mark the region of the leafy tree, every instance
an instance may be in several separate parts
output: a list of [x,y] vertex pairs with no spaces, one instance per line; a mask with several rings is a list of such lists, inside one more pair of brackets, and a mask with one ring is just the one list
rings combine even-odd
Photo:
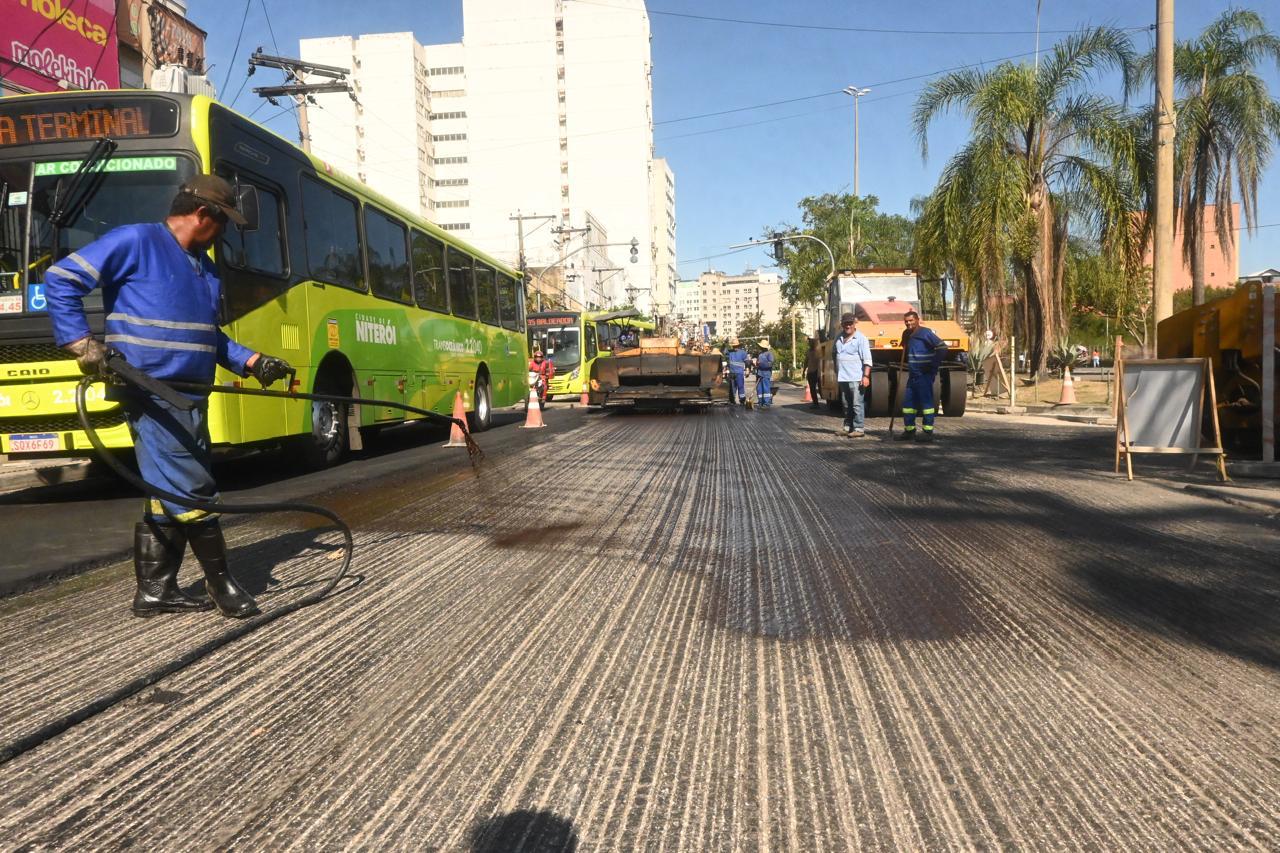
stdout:
[[[1177,130],[1175,152],[1176,192],[1180,215],[1185,257],[1191,268],[1193,303],[1205,302],[1205,207],[1215,203],[1214,227],[1220,246],[1235,246],[1233,202],[1237,189],[1246,226],[1252,234],[1256,225],[1258,183],[1272,157],[1275,139],[1280,136],[1280,102],[1272,98],[1257,68],[1270,60],[1280,69],[1280,38],[1268,31],[1261,17],[1254,11],[1230,8],[1204,30],[1198,38],[1176,44],[1174,51],[1174,80],[1182,95],[1177,104]],[[1150,81],[1155,69],[1154,52],[1135,63],[1134,85]]]
[[1077,314],[1114,318],[1122,329],[1145,350],[1149,347],[1154,329],[1150,267],[1137,267],[1107,254],[1091,241],[1073,239],[1068,248],[1065,279]]
[[763,232],[766,239],[788,233],[805,233],[819,238],[832,249],[831,257],[819,243],[803,239],[788,241],[774,255],[785,272],[781,296],[790,305],[808,305],[825,300],[827,280],[830,274],[833,256],[837,269],[876,267],[904,267],[910,264],[912,241],[912,222],[904,216],[878,212],[879,199],[873,195],[856,197],[850,194],[829,193],[800,200],[801,224],[782,223]]
[[1033,369],[1043,370],[1047,354],[1067,331],[1064,278],[1070,214],[1113,251],[1126,258],[1136,255],[1133,215],[1137,196],[1131,181],[1137,156],[1131,121],[1120,104],[1087,88],[1099,73],[1114,69],[1127,75],[1134,56],[1129,37],[1113,27],[1085,30],[1058,43],[1040,65],[1003,63],[990,70],[961,70],[932,80],[917,101],[913,126],[927,157],[927,130],[937,116],[956,108],[971,119],[970,141],[948,162],[933,193],[923,206],[918,234],[919,255],[933,266],[954,266],[975,293],[975,304],[984,310],[991,299],[1002,300],[1009,282],[1016,282],[1025,303],[1028,328],[1024,332]]

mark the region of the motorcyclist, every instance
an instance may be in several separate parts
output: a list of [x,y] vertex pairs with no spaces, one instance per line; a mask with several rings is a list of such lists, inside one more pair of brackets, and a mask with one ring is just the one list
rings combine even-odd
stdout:
[[546,358],[541,349],[535,349],[528,365],[528,370],[531,374],[535,374],[534,385],[537,392],[540,407],[545,408],[548,387],[555,373],[555,367],[553,362]]

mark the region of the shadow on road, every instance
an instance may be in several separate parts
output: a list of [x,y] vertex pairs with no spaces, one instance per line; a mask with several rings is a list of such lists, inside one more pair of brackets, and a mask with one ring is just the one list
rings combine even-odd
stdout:
[[570,821],[546,811],[519,810],[508,814],[496,816],[477,824],[470,833],[470,853],[575,853],[578,846],[577,834]]
[[[1019,543],[1047,554],[1046,584],[1065,606],[1080,606],[1148,633],[1196,643],[1256,664],[1280,670],[1280,567],[1259,548],[1259,528],[1276,529],[1276,522],[1261,515],[1204,502],[1165,501],[1160,486],[1120,481],[1113,472],[1111,432],[1043,428],[1030,431],[1013,425],[942,434],[930,447],[870,445],[873,454],[859,454],[840,447],[817,451],[853,479],[890,466],[908,496],[924,501],[918,507],[878,504],[869,508],[887,524],[916,515],[930,527],[949,531],[960,542],[966,538],[992,550],[992,560],[999,560],[1009,537],[986,540],[1012,528],[1021,531]],[[1144,461],[1142,474],[1178,482],[1213,481],[1209,467],[1188,474],[1184,462]],[[1146,504],[1117,500],[1119,490],[1145,488],[1152,497]],[[1200,534],[1200,522],[1213,522],[1214,538]],[[1027,487],[1027,478],[1043,477],[1038,486]]]

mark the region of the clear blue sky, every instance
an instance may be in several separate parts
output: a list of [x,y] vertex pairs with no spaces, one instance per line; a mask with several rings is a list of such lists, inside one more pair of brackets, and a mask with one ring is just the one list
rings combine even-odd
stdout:
[[[848,84],[873,88],[861,103],[861,193],[879,195],[883,211],[906,214],[911,197],[928,193],[944,163],[965,137],[966,123],[946,117],[931,128],[929,161],[923,161],[909,124],[915,97],[925,79],[902,80],[949,68],[1023,54],[1028,61],[1034,48],[1035,0],[859,0],[793,0],[786,4],[756,0],[650,0],[656,150],[670,161],[677,180],[678,251],[682,278],[693,276],[710,265],[731,271],[770,262],[756,249],[706,260],[782,221],[798,221],[797,201],[807,195],[850,190],[853,170],[853,99],[838,92]],[[462,0],[380,0],[355,4],[325,0],[190,0],[188,16],[209,33],[207,52],[213,81],[231,97],[245,82],[246,58],[258,44],[274,53],[267,15],[281,54],[297,56],[299,38],[411,30],[423,44],[460,40]],[[1142,28],[1154,22],[1156,0],[1042,0],[1041,47],[1049,46],[1065,32],[1093,23]],[[1280,264],[1280,162],[1273,162],[1259,191],[1259,224],[1272,226],[1240,240],[1241,273]],[[1214,0],[1177,0],[1177,38],[1192,37],[1228,5]],[[937,34],[868,33],[779,27],[700,20],[679,14],[824,26],[941,31]],[[280,72],[264,68],[245,86],[237,107],[249,112],[256,106],[250,87],[279,83]],[[1273,30],[1280,31],[1280,8],[1268,0],[1244,4],[1263,12]],[[824,97],[695,119],[688,117],[825,93]],[[268,121],[282,135],[297,138],[291,112]],[[1134,31],[1134,45],[1143,52],[1154,43],[1154,32]],[[1265,73],[1274,95],[1280,96],[1280,73],[1269,67]],[[246,6],[248,11],[239,49],[232,54]],[[1003,35],[962,35],[960,31],[1002,31]],[[268,105],[257,113],[260,119],[278,112]]]

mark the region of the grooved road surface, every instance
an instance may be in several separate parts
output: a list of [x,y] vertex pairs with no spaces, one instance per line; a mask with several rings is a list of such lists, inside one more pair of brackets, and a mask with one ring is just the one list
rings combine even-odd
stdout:
[[[862,442],[834,436],[829,416],[789,404],[770,412],[715,411],[696,416],[588,416],[492,463],[479,480],[457,471],[424,478],[408,470],[332,493],[327,501],[356,527],[359,585],[248,636],[0,767],[0,837],[5,848],[547,850],[1277,849],[1280,841],[1280,532],[1268,517],[1150,481],[1127,483],[1110,475],[1110,433],[1088,427],[1028,426],[986,416],[944,422],[935,447],[888,444],[880,421]],[[129,569],[124,563],[58,589],[5,602],[0,650],[0,743],[17,737],[226,628],[210,614],[149,620],[128,619]],[[334,566],[333,534],[254,521],[229,528],[234,561],[270,606],[302,591]]]

